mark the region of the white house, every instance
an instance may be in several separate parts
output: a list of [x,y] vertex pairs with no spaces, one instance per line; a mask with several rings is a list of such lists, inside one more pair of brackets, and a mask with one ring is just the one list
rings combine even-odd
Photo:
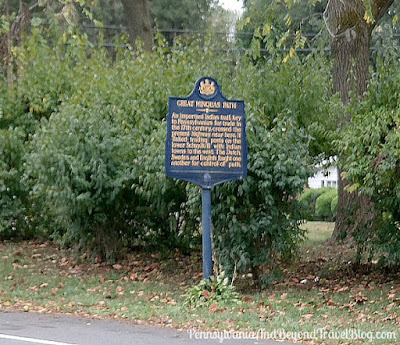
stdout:
[[326,161],[322,162],[318,167],[318,172],[312,177],[308,179],[308,188],[315,189],[325,187],[331,187],[338,188],[338,180],[339,176],[338,169],[335,165],[330,165],[326,168],[325,166],[335,161],[335,158],[331,157],[330,162]]

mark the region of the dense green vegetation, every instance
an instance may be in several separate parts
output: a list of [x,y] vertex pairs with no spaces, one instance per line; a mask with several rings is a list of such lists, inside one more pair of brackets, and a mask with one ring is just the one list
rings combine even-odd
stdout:
[[[304,234],[299,225],[303,219],[334,220],[339,201],[336,192],[306,191],[300,196],[316,162],[338,153],[347,159],[341,166],[348,178],[354,181],[348,191],[367,194],[376,202],[378,216],[373,228],[355,234],[361,252],[379,253],[391,263],[398,263],[400,239],[398,233],[400,194],[398,180],[399,161],[398,112],[399,67],[397,45],[388,46],[385,36],[374,56],[373,78],[364,102],[356,100],[344,107],[331,92],[330,59],[319,49],[308,54],[297,55],[294,49],[306,44],[301,34],[284,38],[285,31],[302,25],[297,3],[286,17],[283,8],[274,3],[267,4],[264,13],[281,13],[279,21],[256,21],[259,1],[249,1],[247,9],[250,20],[243,22],[257,32],[250,54],[230,55],[218,48],[211,36],[174,42],[174,48],[158,34],[152,52],[126,47],[126,38],[118,38],[114,51],[101,48],[103,36],[96,37],[97,45],[71,25],[65,30],[54,21],[47,27],[33,20],[29,33],[12,42],[15,46],[6,51],[0,83],[0,238],[44,238],[91,252],[109,263],[137,248],[149,250],[169,250],[178,248],[185,253],[198,246],[201,233],[199,188],[184,182],[166,178],[164,169],[165,121],[168,97],[189,94],[197,78],[208,75],[217,79],[226,98],[245,100],[249,151],[247,179],[217,186],[213,191],[213,241],[218,269],[230,276],[250,270],[256,280],[264,280],[259,267],[273,263],[276,258],[291,258]],[[339,133],[336,126],[350,116],[354,120]],[[9,32],[11,18],[2,17],[2,32]],[[312,16],[322,8],[303,7],[304,15]],[[261,57],[260,46],[268,48],[268,55]],[[321,24],[320,20],[309,24],[313,28]],[[273,26],[277,33],[268,32]],[[207,9],[211,3],[204,0]]]
[[256,66],[244,57],[234,65],[226,54],[206,54],[209,45],[193,43],[180,46],[172,52],[159,40],[157,49],[152,55],[141,51],[120,50],[113,58],[104,50],[92,47],[84,35],[63,35],[56,45],[48,43],[40,29],[35,31],[15,53],[18,77],[12,87],[2,80],[0,134],[13,139],[2,147],[1,184],[6,193],[2,195],[1,234],[2,238],[36,236],[43,236],[85,249],[89,248],[109,261],[115,260],[116,256],[134,248],[179,248],[186,250],[197,245],[200,232],[200,194],[198,188],[179,181],[166,178],[164,170],[165,118],[168,96],[189,94],[197,78],[203,75],[212,75],[218,80],[226,97],[245,100],[249,149],[249,176],[244,181],[232,182],[214,189],[214,242],[220,267],[231,274],[235,266],[241,271],[268,263],[274,255],[290,256],[301,236],[299,225],[301,218],[299,206],[295,198],[313,172],[311,153],[320,147],[322,126],[313,120],[329,110],[327,65],[323,58],[316,56],[304,60],[294,59],[285,65],[272,59]]
[[398,89],[400,78],[399,69],[398,48],[389,51],[377,61],[376,71],[371,83],[367,100],[361,104],[354,103],[348,110],[354,113],[354,120],[345,132],[338,142],[342,151],[347,157],[344,167],[347,174],[354,182],[348,189],[354,192],[369,195],[375,203],[377,210],[378,216],[370,231],[358,232],[355,237],[360,244],[360,250],[365,250],[372,256],[375,252],[389,253],[385,259],[392,263],[399,263],[400,245],[399,227],[400,215],[400,194],[399,175],[400,159],[399,114],[399,96]]
[[338,196],[338,192],[336,188],[324,187],[326,188],[312,189],[307,189],[299,196],[299,201],[303,208],[303,215],[305,220],[324,221],[334,221],[336,216],[337,208]]

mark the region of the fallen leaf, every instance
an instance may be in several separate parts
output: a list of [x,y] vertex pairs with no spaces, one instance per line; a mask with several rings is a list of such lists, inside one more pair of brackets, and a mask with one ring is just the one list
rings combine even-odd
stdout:
[[330,298],[323,303],[327,304],[329,306],[334,306],[337,304]]
[[209,312],[214,313],[217,311],[218,307],[217,303],[212,303],[214,304],[211,304],[209,308]]
[[353,297],[356,303],[360,304],[364,304],[367,300],[368,302],[368,298],[364,296],[362,292],[360,291],[356,293]]
[[168,304],[172,305],[176,305],[176,301],[174,299],[170,298],[169,297]]
[[209,302],[210,297],[209,296],[209,291],[206,289],[204,289],[202,293],[202,297],[203,295],[207,302],[208,300]]
[[314,315],[315,314],[306,314],[301,316],[307,320],[311,319]]
[[360,311],[357,315],[357,319],[361,320],[365,320],[369,317],[367,315],[361,312]]
[[343,292],[349,290],[349,287],[345,286],[346,287],[341,287],[334,290],[337,292]]

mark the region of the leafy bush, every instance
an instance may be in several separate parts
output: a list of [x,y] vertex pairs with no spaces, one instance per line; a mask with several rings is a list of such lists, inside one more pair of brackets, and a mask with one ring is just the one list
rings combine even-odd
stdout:
[[353,193],[367,194],[375,203],[377,216],[369,229],[360,229],[354,234],[361,250],[369,251],[369,258],[378,254],[383,261],[392,264],[399,264],[400,233],[399,229],[400,215],[400,155],[399,124],[400,114],[398,106],[400,100],[398,89],[400,77],[398,56],[396,51],[386,51],[384,56],[377,59],[377,69],[373,76],[368,94],[362,104],[355,102],[349,109],[354,119],[338,141],[342,154],[346,159],[343,169],[347,176],[354,183],[347,189]]
[[303,211],[303,219],[308,220],[313,220],[315,217],[315,205],[316,199],[326,190],[322,188],[320,189],[307,189],[300,195],[299,200],[300,203],[303,208],[302,213]]
[[25,217],[25,200],[27,195],[27,191],[21,182],[22,161],[22,157],[24,153],[23,137],[23,133],[19,130],[11,128],[7,130],[0,129],[0,238],[4,238],[19,237],[23,235],[27,235],[27,225]]
[[298,224],[301,219],[299,205],[295,199],[311,172],[310,152],[319,152],[324,131],[332,104],[327,96],[330,85],[326,73],[328,66],[321,57],[311,57],[302,61],[297,57],[282,65],[273,59],[255,64],[244,57],[233,63],[228,55],[216,53],[207,41],[200,46],[197,41],[184,45],[178,44],[173,52],[161,38],[152,54],[127,50],[114,52],[113,60],[105,50],[92,47],[85,36],[68,34],[51,44],[37,30],[16,52],[20,75],[12,91],[2,85],[5,113],[10,115],[0,120],[0,128],[12,125],[21,128],[26,163],[19,174],[24,176],[22,185],[30,188],[24,213],[32,213],[36,229],[70,245],[98,250],[103,257],[112,261],[117,253],[135,246],[179,248],[187,250],[199,244],[201,204],[199,189],[184,182],[166,178],[164,169],[165,117],[169,96],[187,95],[191,92],[196,79],[204,75],[211,75],[217,79],[226,98],[245,100],[248,123],[249,173],[245,181],[228,183],[215,189],[213,214],[215,223],[214,240],[219,263],[232,275],[235,266],[240,272],[250,268],[255,272],[264,264],[271,263],[274,255],[285,257],[292,254],[301,235]]
[[297,243],[302,238],[302,233],[299,227],[300,219],[300,207],[295,197],[303,187],[311,173],[311,163],[308,154],[308,137],[303,130],[297,128],[295,122],[285,117],[275,120],[271,129],[266,127],[265,123],[258,118],[249,113],[247,136],[249,145],[248,166],[248,177],[242,181],[227,183],[216,188],[214,194],[213,222],[214,226],[214,245],[217,251],[218,262],[230,276],[236,268],[239,273],[251,268],[255,281],[259,282],[262,278],[260,269],[262,264],[271,264],[274,257],[288,258],[292,255]]
[[[55,92],[53,113],[39,116],[42,120],[29,148],[25,176],[32,189],[31,195],[39,213],[41,229],[68,244],[78,244],[83,248],[96,248],[102,256],[111,261],[121,249],[139,245],[151,247],[165,246],[169,248],[181,247],[186,250],[193,244],[198,236],[198,219],[186,217],[188,210],[180,206],[186,199],[186,184],[165,178],[164,166],[165,124],[162,120],[165,116],[168,96],[181,93],[188,94],[193,86],[193,75],[189,75],[186,66],[192,64],[188,59],[193,52],[177,54],[172,62],[171,55],[166,55],[161,40],[158,53],[148,55],[141,52],[124,52],[112,66],[103,50],[87,49],[85,37],[70,38],[69,46],[63,48],[65,56],[60,62],[60,70],[67,73],[51,76],[61,82],[53,81],[46,86],[53,85],[55,90],[63,82],[66,88],[65,93]],[[37,113],[30,97],[40,99],[47,91],[40,89],[33,91],[29,75],[35,73],[30,65],[41,65],[50,60],[47,43],[39,39],[26,43],[27,55],[22,50],[21,55],[30,57],[24,64],[26,74],[18,86],[24,98],[29,96],[30,113]],[[205,54],[205,60],[193,66],[198,76],[210,57]],[[43,68],[39,68],[33,80],[50,78]],[[219,64],[210,64],[217,70]],[[36,52],[33,56],[28,54],[32,50]]]
[[400,220],[400,186],[399,182],[400,150],[398,133],[395,129],[398,125],[399,114],[398,110],[391,110],[383,108],[379,108],[356,117],[356,121],[348,129],[346,137],[342,142],[344,152],[348,154],[345,166],[346,175],[355,183],[348,189],[353,192],[369,195],[375,203],[378,213],[377,219],[370,230],[360,229],[355,234],[356,239],[362,248],[373,253],[383,252],[387,261],[394,264],[399,262],[398,250],[400,243],[398,224]]
[[123,231],[127,227],[125,223],[133,201],[130,189],[133,179],[133,155],[135,145],[134,134],[125,127],[122,123],[110,116],[110,107],[100,103],[96,107],[89,109],[79,106],[69,105],[63,107],[60,113],[52,115],[48,121],[43,121],[32,143],[32,150],[27,159],[26,177],[33,183],[32,194],[35,203],[41,204],[50,220],[51,234],[63,236],[64,241],[92,247],[95,240],[102,256],[115,255],[118,251],[118,239],[126,235]]
[[[322,216],[316,210],[316,202],[323,194],[328,193],[333,193],[335,190],[337,195],[337,190],[329,187],[323,187],[325,188],[312,189],[308,189],[303,192],[299,197],[299,201],[303,208],[302,213],[303,219],[308,220],[322,220],[333,219],[336,217],[337,209],[337,202],[336,205],[336,209],[334,212],[331,207],[329,212],[327,210],[327,205],[319,206],[324,208],[323,213],[328,216]],[[323,203],[326,203],[329,198],[328,196]]]
[[337,197],[338,193],[336,189],[328,187],[326,191],[319,196],[316,200],[315,205],[315,213],[318,218],[322,220],[329,221],[333,221],[335,217],[335,216],[332,212],[332,208],[331,206],[333,199]]
[[165,157],[166,122],[162,121],[156,125],[151,135],[142,135],[143,145],[138,149],[136,158],[134,159],[135,173],[135,179],[132,185],[132,189],[138,197],[139,204],[134,210],[136,222],[136,226],[141,228],[140,242],[149,247],[179,248],[183,252],[187,252],[195,246],[201,243],[201,237],[198,217],[193,215],[191,208],[192,204],[187,202],[186,182],[167,178],[164,165]]

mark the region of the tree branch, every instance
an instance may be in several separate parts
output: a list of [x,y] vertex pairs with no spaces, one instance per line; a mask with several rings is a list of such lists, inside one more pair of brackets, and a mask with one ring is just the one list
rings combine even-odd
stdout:
[[393,4],[394,0],[375,0],[373,1],[372,2],[372,9],[375,20],[375,24],[383,17],[390,7]]
[[345,1],[341,0],[329,0],[323,15],[324,20],[329,32],[332,37],[336,37],[343,34],[363,22],[365,10],[364,6],[361,0],[349,0]]
[[39,2],[36,2],[36,3],[32,5],[29,7],[29,11],[31,11],[37,7],[39,6]]

